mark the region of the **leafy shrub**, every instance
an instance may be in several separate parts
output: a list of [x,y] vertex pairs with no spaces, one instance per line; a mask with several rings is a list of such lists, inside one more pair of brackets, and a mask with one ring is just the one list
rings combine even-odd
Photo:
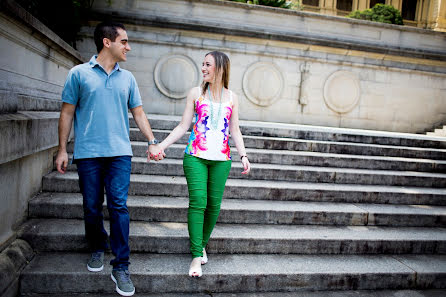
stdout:
[[403,25],[402,17],[400,11],[392,6],[378,3],[373,8],[362,11],[354,11],[350,13],[347,17],[358,19],[367,20],[376,22],[387,23],[392,24]]

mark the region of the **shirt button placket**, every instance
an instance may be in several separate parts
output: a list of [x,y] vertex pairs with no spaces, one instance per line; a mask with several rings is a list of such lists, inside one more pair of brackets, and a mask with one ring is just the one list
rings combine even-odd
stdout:
[[111,78],[111,74],[109,75],[107,75],[106,84],[106,88],[112,88]]

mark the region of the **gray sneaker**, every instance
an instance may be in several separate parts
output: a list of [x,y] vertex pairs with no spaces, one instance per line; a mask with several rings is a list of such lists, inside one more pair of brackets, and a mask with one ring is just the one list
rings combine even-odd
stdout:
[[104,252],[95,252],[91,254],[91,257],[87,264],[87,269],[92,272],[99,272],[103,270]]
[[115,282],[116,286],[116,290],[120,295],[125,296],[132,296],[135,292],[135,288],[130,278],[130,274],[128,270],[117,270],[113,269],[112,272],[111,277],[114,282]]

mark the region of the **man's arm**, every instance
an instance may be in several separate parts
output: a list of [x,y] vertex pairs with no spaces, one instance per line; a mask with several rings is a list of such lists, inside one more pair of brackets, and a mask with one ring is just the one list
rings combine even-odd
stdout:
[[59,140],[59,144],[58,153],[56,159],[56,166],[59,173],[65,174],[68,163],[68,156],[66,148],[69,135],[71,130],[75,109],[76,106],[68,103],[64,102],[60,113],[59,124],[58,128]]
[[[142,106],[138,106],[130,110],[137,125],[140,130],[148,141],[155,139],[150,125]],[[151,158],[151,155],[157,161],[162,160],[165,156],[165,152],[157,145],[153,144],[149,146],[147,151],[148,155],[148,162]]]

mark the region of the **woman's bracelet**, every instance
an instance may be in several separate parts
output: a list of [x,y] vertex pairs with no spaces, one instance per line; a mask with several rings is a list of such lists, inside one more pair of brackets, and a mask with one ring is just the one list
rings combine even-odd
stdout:
[[245,157],[248,158],[247,155],[242,155],[240,159],[242,160],[244,156]]

